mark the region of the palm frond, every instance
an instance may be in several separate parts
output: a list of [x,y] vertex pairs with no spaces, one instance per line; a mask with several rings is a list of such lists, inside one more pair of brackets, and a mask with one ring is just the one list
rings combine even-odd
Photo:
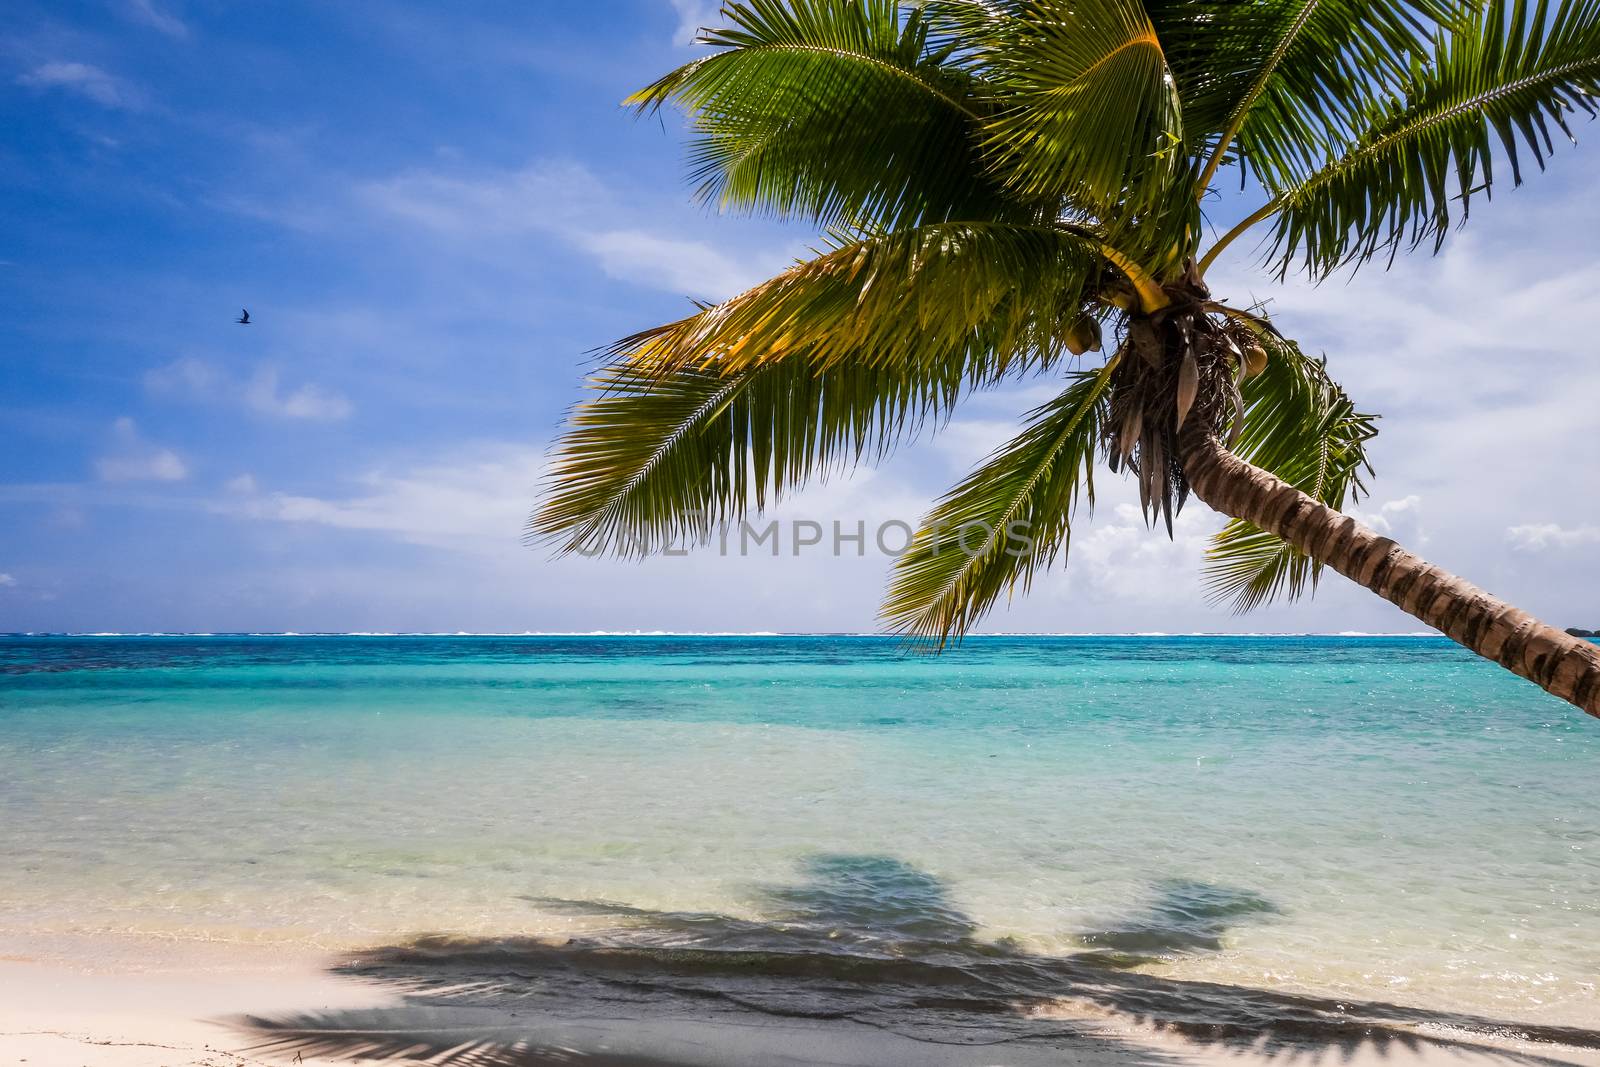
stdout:
[[[1244,407],[1243,430],[1233,450],[1243,459],[1266,470],[1337,511],[1366,492],[1362,474],[1371,472],[1365,445],[1376,435],[1375,416],[1359,413],[1341,387],[1328,376],[1323,360],[1306,357],[1293,342],[1285,341],[1269,331],[1262,331],[1258,340],[1269,350],[1265,370],[1242,384]],[[1322,566],[1296,548],[1251,523],[1235,519],[1215,536],[1206,556],[1205,580],[1213,602],[1231,602],[1235,611],[1244,612],[1282,596],[1292,600],[1315,588]]]
[[644,553],[676,540],[701,540],[709,529],[841,463],[853,462],[915,432],[927,418],[947,414],[961,389],[980,388],[1011,374],[1052,366],[1078,341],[1089,288],[1103,268],[1094,240],[1058,227],[946,223],[857,238],[823,253],[732,299],[671,323],[623,339],[607,349],[608,365],[592,383],[599,395],[575,409],[551,474],[547,502],[530,524],[530,536],[555,541],[563,551]]
[[724,6],[725,27],[704,31],[701,41],[721,50],[685,65],[628,98],[627,103],[649,112],[673,101],[685,110],[698,136],[690,149],[691,174],[700,197],[719,206],[807,218],[823,226],[871,223],[885,228],[959,217],[993,217],[1005,201],[979,159],[979,125],[994,109],[988,93],[970,68],[949,61],[952,46],[918,10],[903,12],[896,0],[750,0]]
[[638,557],[675,546],[703,543],[718,529],[811,480],[860,461],[879,459],[897,442],[916,435],[927,422],[946,417],[964,388],[973,384],[962,358],[927,358],[911,366],[886,368],[853,361],[820,368],[802,352],[785,358],[753,364],[729,375],[691,368],[659,376],[622,363],[606,367],[589,382],[596,395],[574,408],[549,471],[544,502],[527,524],[528,540],[554,543],[560,551]]
[[934,224],[849,239],[731,299],[675,322],[625,338],[610,348],[609,355],[655,373],[697,368],[725,374],[803,350],[819,369],[850,360],[877,366],[904,365],[929,352],[966,351],[979,373],[1042,365],[1057,357],[1103,263],[1095,239],[1060,227],[963,222]]
[[1071,517],[1081,490],[1093,505],[1092,467],[1101,432],[1113,361],[1097,372],[1079,374],[1068,390],[1030,415],[1027,429],[992,455],[935,505],[897,562],[881,616],[898,632],[939,642],[964,634],[1005,591],[1019,585],[1026,591],[1037,568],[1049,566],[1067,548]]
[[1007,106],[988,126],[988,145],[1005,182],[1024,196],[1061,198],[1109,224],[1138,215],[1165,191],[1184,164],[1182,113],[1159,39],[1139,0],[1010,0],[1004,5],[1010,17],[994,21],[985,63]]
[[1527,151],[1541,169],[1552,150],[1551,124],[1572,140],[1569,119],[1579,111],[1593,115],[1600,90],[1600,0],[1560,0],[1554,5],[1516,0],[1486,0],[1470,19],[1439,35],[1429,61],[1412,66],[1403,96],[1380,100],[1370,105],[1352,146],[1335,160],[1285,191],[1275,202],[1279,206],[1275,253],[1284,272],[1299,258],[1314,277],[1324,275],[1344,265],[1431,240],[1436,250],[1446,236],[1458,199],[1460,218],[1466,219],[1473,194],[1492,190],[1495,139],[1511,165],[1513,184],[1522,182],[1521,152]]
[[1374,94],[1388,92],[1403,79],[1437,27],[1462,16],[1464,0],[1216,0],[1146,0],[1150,16],[1162,40],[1179,87],[1188,138],[1209,157],[1200,182],[1207,186],[1219,166],[1228,161],[1251,171],[1274,192],[1291,176],[1306,174],[1348,138],[1348,123],[1360,114]]

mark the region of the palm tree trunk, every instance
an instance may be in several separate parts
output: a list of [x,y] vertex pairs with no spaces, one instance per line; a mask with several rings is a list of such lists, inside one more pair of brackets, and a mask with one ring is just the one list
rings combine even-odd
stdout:
[[1254,523],[1380,596],[1469,649],[1532,682],[1590,714],[1600,717],[1600,647],[1550,626],[1411,553],[1348,516],[1326,506],[1274,476],[1236,457],[1209,431],[1193,424],[1182,440],[1184,470],[1196,496],[1219,513]]

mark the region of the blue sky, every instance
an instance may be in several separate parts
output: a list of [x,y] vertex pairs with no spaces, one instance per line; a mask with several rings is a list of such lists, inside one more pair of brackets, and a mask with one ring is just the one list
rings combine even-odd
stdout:
[[[870,630],[888,561],[878,555],[727,559],[712,553],[635,563],[550,559],[517,543],[552,435],[594,347],[758,280],[806,249],[808,232],[760,220],[718,217],[688,199],[677,122],[634,121],[616,105],[627,92],[694,54],[687,29],[712,15],[692,0],[585,3],[234,3],[221,0],[11,0],[0,19],[0,434],[0,630]],[[1361,512],[1426,554],[1563,625],[1600,625],[1600,478],[1591,459],[1600,391],[1592,323],[1600,319],[1599,211],[1584,187],[1597,157],[1588,146],[1559,153],[1551,172],[1497,198],[1445,251],[1321,286],[1274,287],[1243,252],[1222,267],[1219,293],[1270,298],[1281,325],[1329,358],[1359,401],[1385,415],[1373,495]],[[990,628],[1026,630],[1410,630],[1410,620],[1333,576],[1315,602],[1236,619],[1204,603],[1195,566],[1216,518],[1192,504],[1171,543],[1130,518],[1131,495],[1110,478],[1098,514],[1075,535],[1071,569],[1043,581]],[[979,399],[941,436],[849,481],[836,479],[785,505],[784,515],[874,522],[916,514],[1004,436],[1039,392],[1026,386]],[[246,305],[256,324],[232,323]]]

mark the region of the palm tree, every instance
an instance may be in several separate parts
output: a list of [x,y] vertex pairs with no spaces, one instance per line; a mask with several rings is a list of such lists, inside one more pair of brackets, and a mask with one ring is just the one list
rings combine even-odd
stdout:
[[[746,0],[723,7],[724,27],[701,32],[712,49],[629,98],[643,112],[679,104],[696,132],[690,156],[699,196],[720,206],[810,221],[827,235],[816,254],[740,295],[616,342],[571,418],[529,534],[571,552],[641,554],[712,533],[827,471],[878,458],[925,427],[939,427],[964,395],[1023,375],[1055,375],[1064,389],[935,506],[895,566],[883,614],[892,630],[942,643],[967,631],[998,599],[1065,554],[1079,495],[1092,504],[1096,463],[1132,474],[1151,523],[1170,521],[1189,493],[1230,518],[1207,555],[1211,593],[1241,609],[1307,592],[1329,566],[1476,652],[1600,716],[1600,651],[1424,561],[1339,510],[1361,493],[1374,420],[1260,311],[1214,301],[1206,275],[1221,251],[1260,229],[1270,270],[1316,278],[1441,240],[1508,168],[1515,184],[1529,156],[1542,170],[1552,136],[1600,93],[1600,0]],[[1227,169],[1265,202],[1207,247],[1201,207]],[[1103,342],[1110,358],[1090,369],[1075,359]]]

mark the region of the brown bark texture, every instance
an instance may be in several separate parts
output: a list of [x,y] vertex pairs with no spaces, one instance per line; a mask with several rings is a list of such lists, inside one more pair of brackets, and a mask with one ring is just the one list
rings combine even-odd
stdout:
[[1502,666],[1594,716],[1600,717],[1600,647],[1549,625],[1411,553],[1393,541],[1234,455],[1210,431],[1196,425],[1182,436],[1182,466],[1195,495],[1215,511],[1251,522],[1283,539],[1313,558],[1374,592],[1474,652]]

